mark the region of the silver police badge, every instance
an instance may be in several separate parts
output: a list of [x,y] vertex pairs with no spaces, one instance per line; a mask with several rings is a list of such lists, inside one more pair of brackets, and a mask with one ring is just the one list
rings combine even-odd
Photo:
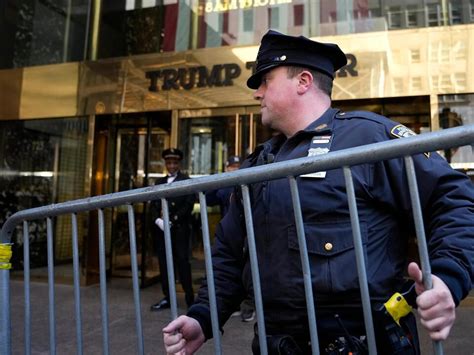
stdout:
[[315,156],[319,155],[326,154],[330,151],[329,150],[328,148],[323,148],[317,147],[319,148],[310,148],[308,151],[308,155],[306,156]]
[[[308,157],[312,156],[316,156],[326,154],[329,152],[329,148],[324,148],[319,147],[315,148],[312,148],[308,149]],[[326,176],[326,171],[322,171],[318,172],[301,175],[302,178],[325,178]]]

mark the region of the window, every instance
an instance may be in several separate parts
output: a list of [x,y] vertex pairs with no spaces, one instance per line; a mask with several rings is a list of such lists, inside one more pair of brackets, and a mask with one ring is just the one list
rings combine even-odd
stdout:
[[416,5],[410,5],[412,6],[407,6],[406,11],[406,19],[407,27],[417,27],[418,25],[418,11],[419,11]]
[[243,11],[243,31],[246,32],[253,32],[253,11],[252,9],[248,9]]
[[460,4],[455,2],[450,2],[448,3],[449,15],[449,21],[450,25],[462,24],[462,18],[461,13],[462,13]]
[[422,90],[422,82],[421,77],[412,77],[410,81],[410,89],[413,91],[418,91]]
[[387,16],[388,26],[390,29],[401,28],[402,26],[402,21],[401,10],[399,6],[392,6],[387,13]]
[[455,86],[457,90],[464,90],[466,89],[467,81],[466,74],[464,73],[455,73],[454,76]]
[[428,15],[427,13],[427,18],[428,26],[440,26],[442,21],[441,16],[441,12],[440,5],[438,4],[428,4],[427,7]]
[[433,75],[431,78],[431,82],[432,90],[437,91],[439,88],[439,75]]
[[403,85],[404,79],[402,78],[393,78],[393,89],[395,94],[403,92]]
[[466,58],[467,53],[465,52],[467,51],[466,44],[464,41],[457,41],[453,47],[453,54],[454,60],[465,60]]
[[410,55],[410,59],[411,63],[419,63],[421,59],[420,50],[418,49],[411,49],[410,51],[409,49]]
[[293,7],[294,11],[294,26],[303,26],[304,24],[304,5],[300,4],[301,5],[296,5]]
[[268,10],[268,14],[269,20],[268,22],[270,26],[270,28],[279,28],[280,24],[279,12],[280,9],[275,7],[273,8],[269,8]]

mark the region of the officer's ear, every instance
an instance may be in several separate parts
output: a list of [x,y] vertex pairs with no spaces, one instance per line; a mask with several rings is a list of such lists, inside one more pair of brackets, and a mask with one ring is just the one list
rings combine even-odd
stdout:
[[307,70],[303,70],[302,72],[298,74],[298,94],[302,94],[309,90],[313,85],[313,76],[311,72]]

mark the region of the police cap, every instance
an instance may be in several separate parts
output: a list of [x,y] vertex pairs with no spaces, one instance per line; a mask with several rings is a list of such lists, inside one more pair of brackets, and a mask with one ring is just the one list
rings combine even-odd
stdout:
[[255,71],[247,82],[247,86],[252,89],[258,89],[261,83],[261,78],[264,73],[278,66],[299,66],[314,69],[333,78],[336,71],[347,64],[347,59],[344,53],[336,44],[328,43],[323,43],[311,40],[303,36],[291,36],[283,34],[273,30],[269,30],[262,38],[260,47],[257,55]]
[[225,165],[227,167],[234,164],[240,164],[241,162],[241,158],[238,156],[233,155],[229,157],[226,162]]
[[180,150],[176,148],[170,148],[163,150],[162,155],[163,159],[175,159],[182,160],[183,156],[183,152]]

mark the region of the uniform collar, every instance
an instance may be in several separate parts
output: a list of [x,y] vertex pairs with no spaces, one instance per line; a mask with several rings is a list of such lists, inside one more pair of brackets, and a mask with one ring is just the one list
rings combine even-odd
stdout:
[[329,107],[323,114],[304,129],[305,132],[318,133],[316,134],[330,133],[333,128],[333,119],[339,110]]

